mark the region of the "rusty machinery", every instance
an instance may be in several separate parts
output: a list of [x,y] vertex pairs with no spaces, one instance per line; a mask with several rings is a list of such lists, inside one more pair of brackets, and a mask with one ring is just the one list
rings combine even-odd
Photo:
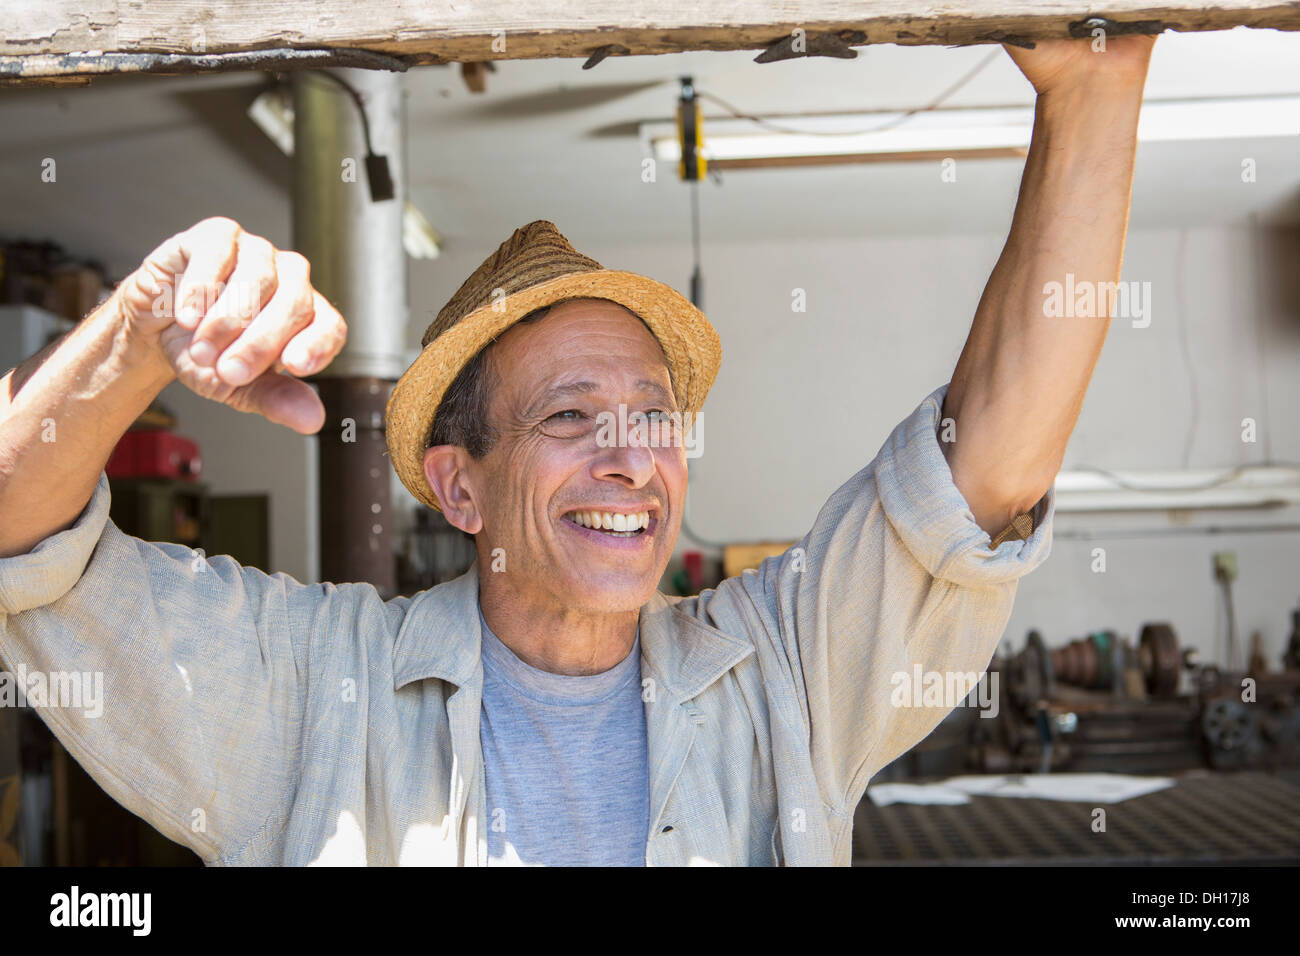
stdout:
[[[1261,654],[1255,656],[1248,671],[1228,671],[1196,664],[1194,650],[1181,650],[1174,629],[1160,622],[1143,625],[1135,644],[1112,631],[1100,631],[1050,650],[1039,631],[1029,631],[1024,649],[1007,660],[994,659],[989,670],[999,672],[999,719],[972,722],[970,762],[984,772],[1064,770],[1163,773],[1208,766],[1218,769],[1300,766],[1300,625],[1300,610],[1293,616],[1293,633],[1280,672],[1266,670]],[[1190,692],[1179,694],[1183,672],[1191,672]]]

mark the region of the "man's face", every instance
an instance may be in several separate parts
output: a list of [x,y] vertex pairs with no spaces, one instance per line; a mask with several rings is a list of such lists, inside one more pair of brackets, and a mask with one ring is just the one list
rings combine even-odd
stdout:
[[[686,456],[681,441],[665,442],[666,428],[652,448],[646,430],[636,431],[636,412],[653,419],[678,411],[663,350],[640,318],[606,300],[582,299],[560,303],[537,322],[513,326],[498,339],[487,356],[494,385],[490,406],[498,441],[483,459],[466,466],[484,525],[476,539],[481,556],[504,555],[506,571],[485,586],[503,585],[523,599],[523,606],[554,603],[576,611],[613,612],[639,609],[657,588],[678,536],[687,482]],[[627,516],[614,522],[634,530],[612,533],[591,528],[591,513]],[[620,403],[629,426],[619,430]],[[490,560],[480,566],[495,578]],[[602,433],[601,422],[613,421]]]

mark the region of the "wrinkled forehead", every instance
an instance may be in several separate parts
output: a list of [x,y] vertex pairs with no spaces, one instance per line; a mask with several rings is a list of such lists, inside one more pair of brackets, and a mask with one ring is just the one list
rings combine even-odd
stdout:
[[665,400],[672,403],[672,382],[666,356],[658,340],[643,320],[618,303],[596,299],[577,299],[560,302],[535,319],[521,320],[500,336],[489,351],[498,392],[508,400],[529,401],[541,393],[567,386],[574,394],[593,392],[606,385],[622,389],[630,386],[647,393],[661,392]]

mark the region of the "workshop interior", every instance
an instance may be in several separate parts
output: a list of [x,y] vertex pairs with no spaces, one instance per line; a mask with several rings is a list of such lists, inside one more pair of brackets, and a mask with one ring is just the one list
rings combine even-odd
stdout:
[[[251,49],[212,69],[186,58],[49,64],[39,77],[0,72],[0,366],[12,369],[88,315],[160,240],[214,214],[305,255],[351,329],[344,353],[312,381],[328,410],[322,432],[306,437],[169,386],[121,440],[107,465],[114,523],[142,540],[173,542],[302,581],[367,581],[389,600],[455,579],[475,561],[474,541],[406,493],[386,459],[383,410],[395,382],[420,350],[420,334],[468,273],[519,224],[545,218],[607,266],[659,277],[702,309],[721,334],[724,361],[704,413],[707,441],[691,459],[683,530],[660,590],[693,596],[796,546],[829,494],[871,460],[896,424],[948,377],[1009,227],[1033,121],[1034,92],[997,41],[944,45],[872,42],[832,32],[795,40],[776,30],[769,46],[635,55],[614,43],[585,54],[412,63],[395,56]],[[933,733],[874,777],[853,819],[855,866],[1300,863],[1300,143],[1300,32],[1239,28],[1162,34],[1148,74],[1122,279],[1129,312],[1115,318],[1058,477],[1051,558],[1021,581],[998,654]],[[124,810],[70,757],[30,706],[0,706],[0,866],[199,866],[199,858]],[[919,672],[897,681],[902,698],[944,692]]]

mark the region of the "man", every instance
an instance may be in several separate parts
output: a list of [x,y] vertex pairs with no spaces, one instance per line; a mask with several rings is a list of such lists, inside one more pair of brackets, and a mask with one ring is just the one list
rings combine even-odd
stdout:
[[408,863],[847,864],[853,811],[873,773],[927,735],[951,706],[892,707],[894,674],[982,672],[1005,628],[1018,579],[1048,556],[1053,484],[1110,320],[1046,318],[1043,286],[1073,272],[1077,282],[1118,279],[1131,188],[1137,119],[1153,37],[1123,37],[1106,46],[1064,40],[1009,52],[1038,91],[1035,131],[1009,240],[988,284],[954,375],[896,428],[874,460],[835,492],[796,548],[689,600],[656,592],[679,530],[686,487],[685,449],[638,426],[614,442],[597,424],[621,407],[658,424],[699,409],[719,367],[718,340],[707,320],[672,290],[643,277],[601,269],[543,221],[518,230],[464,285],[425,334],[424,351],[393,390],[386,431],[393,464],[411,493],[477,539],[478,565],[452,583],[384,603],[369,584],[310,584],[123,535],[107,518],[109,492],[101,469],[120,434],[174,377],[206,396],[310,434],[321,426],[324,409],[301,377],[323,369],[344,342],[343,320],[310,285],[306,262],[223,220],[208,220],[166,242],[54,351],[10,374],[0,416],[0,659],[9,669],[104,672],[103,717],[50,706],[41,717],[112,796],[212,864]]

